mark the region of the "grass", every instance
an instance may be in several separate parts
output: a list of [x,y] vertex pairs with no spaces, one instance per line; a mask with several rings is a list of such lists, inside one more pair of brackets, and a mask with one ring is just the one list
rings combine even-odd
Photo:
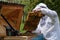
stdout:
[[25,23],[21,22],[20,29],[20,33],[23,33],[21,34],[26,33],[26,30],[23,30],[24,26],[24,24]]

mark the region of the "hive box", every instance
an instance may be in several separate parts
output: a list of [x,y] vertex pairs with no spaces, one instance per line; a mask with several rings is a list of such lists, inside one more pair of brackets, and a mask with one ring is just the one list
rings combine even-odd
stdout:
[[[17,4],[17,3],[8,3],[8,2],[2,2],[2,1],[0,1],[0,7],[1,9],[0,9],[0,13],[3,14],[4,17],[8,20],[8,21],[12,25],[13,28],[17,30],[19,30],[20,29],[21,20],[23,15],[23,11],[24,11],[24,5],[21,4]],[[1,23],[0,23],[0,27],[2,27],[3,31],[2,31],[3,33],[2,34],[6,34],[6,29],[3,28],[4,26],[3,25],[8,26],[8,24],[6,23],[6,21],[0,16],[0,21]],[[1,28],[0,29],[1,29]]]

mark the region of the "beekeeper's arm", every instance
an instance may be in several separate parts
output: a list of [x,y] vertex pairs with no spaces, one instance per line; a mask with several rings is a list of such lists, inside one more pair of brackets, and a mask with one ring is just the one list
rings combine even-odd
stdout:
[[44,14],[48,16],[53,19],[58,16],[56,12],[52,10],[44,8],[42,8],[39,10],[43,13],[41,14]]

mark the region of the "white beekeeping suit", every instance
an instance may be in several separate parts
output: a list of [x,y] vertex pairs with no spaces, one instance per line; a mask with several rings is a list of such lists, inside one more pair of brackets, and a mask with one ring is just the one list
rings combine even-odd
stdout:
[[60,40],[60,33],[59,20],[57,13],[53,10],[51,10],[43,3],[41,3],[37,5],[33,10],[33,11],[37,11],[35,12],[39,11],[43,12],[41,13],[46,15],[45,16],[41,18],[39,24],[37,26],[36,30],[31,32],[34,33],[40,34],[40,30],[41,32],[47,40]]

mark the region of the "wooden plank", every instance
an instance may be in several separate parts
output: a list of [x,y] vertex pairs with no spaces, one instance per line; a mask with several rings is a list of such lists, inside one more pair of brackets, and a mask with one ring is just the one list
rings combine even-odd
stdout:
[[4,26],[3,28],[3,25],[7,25],[5,21],[3,20],[1,16],[0,17],[0,37],[5,37],[6,35],[6,30]]
[[8,37],[4,37],[4,40],[31,40],[32,36],[6,36]]

